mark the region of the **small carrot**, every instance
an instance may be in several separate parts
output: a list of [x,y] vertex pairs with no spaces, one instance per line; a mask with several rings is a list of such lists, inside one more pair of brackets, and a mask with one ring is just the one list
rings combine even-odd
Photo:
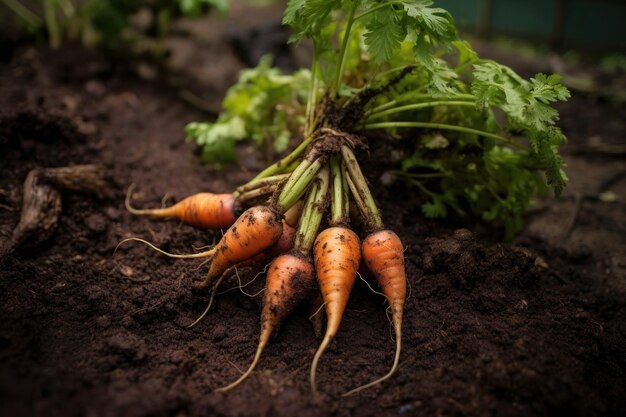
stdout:
[[278,241],[272,246],[266,250],[260,255],[258,255],[258,260],[255,262],[266,262],[273,259],[278,256],[286,253],[290,251],[293,247],[296,234],[296,229],[288,224],[284,219],[282,225],[282,233]]
[[397,368],[400,356],[403,310],[406,294],[406,276],[404,262],[403,246],[399,237],[393,232],[389,230],[383,230],[370,234],[362,243],[362,254],[364,262],[375,277],[385,296],[390,306],[396,338],[396,352],[391,370],[384,376],[374,381],[350,391],[343,395],[350,395],[380,383],[393,375]]
[[206,280],[195,286],[199,288],[206,288],[222,275],[229,267],[250,259],[258,255],[275,244],[282,236],[283,226],[279,214],[273,209],[266,206],[255,206],[245,211],[237,220],[224,234],[216,247]]
[[[277,257],[271,264],[268,270],[263,309],[261,317],[261,331],[258,348],[252,363],[247,371],[235,382],[218,390],[223,392],[234,388],[249,376],[258,362],[262,352],[274,330],[286,316],[292,312],[296,305],[310,293],[315,284],[314,275],[314,268],[310,258],[311,249],[321,221],[323,213],[322,207],[327,195],[329,180],[328,168],[324,167],[317,173],[306,201],[296,236],[293,250],[288,254]],[[358,256],[358,242],[355,250]]]
[[136,209],[131,206],[130,201],[132,190],[132,185],[128,191],[125,202],[125,206],[130,213],[137,215],[146,215],[161,218],[170,218],[177,219],[185,223],[198,228],[219,229],[230,227],[234,223],[236,219],[234,211],[234,198],[232,194],[224,194],[200,193],[187,197],[181,201],[169,207],[157,209]]
[[234,382],[222,388],[217,389],[218,392],[225,392],[234,388],[244,381],[255,368],[265,347],[269,341],[272,334],[277,327],[310,292],[314,285],[314,269],[310,260],[295,251],[294,252],[277,257],[271,264],[268,270],[261,320],[261,330],[258,347],[253,360],[247,371]]
[[318,393],[315,379],[318,360],[338,331],[356,275],[360,260],[359,238],[353,231],[344,227],[338,226],[328,228],[319,234],[314,245],[314,257],[319,286],[321,291],[325,306],[327,318],[327,326],[324,338],[314,357],[310,373],[310,381],[313,393]]
[[[289,226],[283,219],[283,230],[281,235],[277,242],[269,248],[247,260],[236,264],[228,268],[217,281],[213,284],[213,288],[210,295],[208,304],[201,314],[191,323],[186,328],[191,328],[198,324],[208,313],[212,305],[217,290],[223,279],[228,277],[232,271],[238,267],[244,267],[264,263],[278,256],[289,252],[293,247],[296,231],[293,227]],[[212,256],[214,255],[216,249],[215,246],[212,250],[204,252]],[[202,286],[195,286],[201,288],[205,288]]]

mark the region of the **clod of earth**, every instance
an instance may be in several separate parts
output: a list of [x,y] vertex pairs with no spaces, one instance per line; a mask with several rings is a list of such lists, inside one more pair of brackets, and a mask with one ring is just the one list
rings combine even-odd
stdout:
[[20,219],[11,236],[8,240],[0,245],[0,257],[5,255],[21,247],[32,249],[48,240],[55,231],[62,208],[61,194],[64,190],[101,196],[110,189],[105,178],[104,168],[92,165],[78,165],[66,167],[42,169],[35,169],[29,172],[23,186],[22,206]]

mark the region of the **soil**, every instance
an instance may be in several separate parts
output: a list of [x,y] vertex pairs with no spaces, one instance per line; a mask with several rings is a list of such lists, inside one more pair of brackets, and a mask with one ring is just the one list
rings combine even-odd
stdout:
[[[376,140],[368,154],[361,154],[387,224],[406,244],[406,264],[411,293],[406,305],[402,359],[397,375],[382,385],[344,399],[339,394],[384,374],[391,364],[394,346],[383,298],[357,282],[339,333],[321,361],[317,378],[323,397],[312,399],[307,374],[318,343],[305,304],[286,320],[249,380],[226,395],[212,391],[236,379],[254,356],[259,329],[259,294],[263,280],[252,267],[239,272],[241,281],[257,280],[240,291],[232,281],[209,316],[191,331],[183,328],[203,311],[207,297],[191,292],[191,284],[207,271],[198,261],[170,260],[137,243],[115,247],[124,237],[144,237],[167,251],[184,252],[216,241],[220,232],[202,232],[180,224],[133,217],[123,207],[124,192],[132,182],[138,185],[133,199],[136,206],[157,206],[166,192],[171,202],[200,190],[226,192],[254,175],[264,164],[254,151],[242,145],[237,165],[218,170],[201,165],[194,145],[184,142],[183,129],[187,122],[208,118],[162,81],[139,78],[128,61],[69,45],[58,51],[27,47],[17,48],[10,60],[0,64],[0,240],[7,238],[19,220],[22,184],[30,169],[89,163],[102,165],[110,172],[112,196],[99,199],[65,191],[61,218],[54,236],[41,246],[13,253],[0,260],[0,415],[5,416],[433,416],[613,416],[626,415],[626,309],[624,197],[624,162],[618,158],[566,152],[571,184],[564,197],[540,202],[528,217],[526,230],[511,244],[500,243],[499,230],[491,226],[427,220],[419,213],[418,196],[406,194],[399,184],[384,188],[379,179],[393,152]],[[562,125],[573,146],[586,144],[592,136],[610,144],[623,143],[625,107],[580,94],[562,106]],[[224,45],[202,58],[216,62],[207,91],[223,92],[234,70],[246,60]],[[616,203],[602,196],[607,189],[619,197]],[[511,57],[511,65],[531,65]]]

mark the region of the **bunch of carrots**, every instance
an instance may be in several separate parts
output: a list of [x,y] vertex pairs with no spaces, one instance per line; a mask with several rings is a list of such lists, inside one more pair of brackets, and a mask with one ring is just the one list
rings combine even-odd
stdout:
[[[385,229],[378,209],[354,154],[362,144],[361,137],[323,126],[307,138],[291,153],[230,194],[201,193],[188,197],[171,207],[139,210],[130,206],[130,190],[126,201],[128,210],[135,214],[175,219],[199,228],[218,229],[229,228],[212,250],[188,255],[167,254],[179,258],[210,258],[209,274],[195,287],[211,291],[209,305],[195,324],[208,312],[217,289],[232,269],[255,262],[268,262],[261,320],[261,329],[257,351],[248,370],[236,381],[217,390],[225,392],[241,384],[253,371],[272,334],[298,303],[321,292],[327,320],[324,337],[313,359],[310,371],[312,393],[317,394],[316,371],[320,358],[337,333],[360,265],[362,261],[376,279],[389,304],[395,333],[396,347],[393,365],[387,374],[372,382],[349,391],[345,395],[353,394],[388,379],[397,369],[401,347],[402,320],[406,291],[406,279],[402,241],[393,231]],[[365,236],[363,240],[350,228],[350,212],[359,214]]]

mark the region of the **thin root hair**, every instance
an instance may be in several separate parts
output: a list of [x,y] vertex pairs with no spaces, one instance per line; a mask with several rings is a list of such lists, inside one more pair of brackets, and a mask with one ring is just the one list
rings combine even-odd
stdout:
[[318,309],[317,309],[315,313],[314,313],[310,316],[309,316],[308,320],[311,321],[322,309],[326,304],[327,303],[322,303]]
[[362,281],[367,285],[370,290],[374,293],[382,296],[385,297],[385,295],[384,294],[373,289],[367,280],[364,279],[361,274],[357,271],[357,274]]
[[150,242],[146,240],[139,238],[134,237],[130,237],[125,239],[118,243],[114,250],[113,255],[114,255],[120,246],[124,243],[130,241],[134,241],[146,244],[148,246],[159,253],[160,253],[171,258],[182,259],[189,259],[209,257],[209,258],[213,256],[214,252],[213,250],[191,254],[175,254],[167,252],[159,248]]

